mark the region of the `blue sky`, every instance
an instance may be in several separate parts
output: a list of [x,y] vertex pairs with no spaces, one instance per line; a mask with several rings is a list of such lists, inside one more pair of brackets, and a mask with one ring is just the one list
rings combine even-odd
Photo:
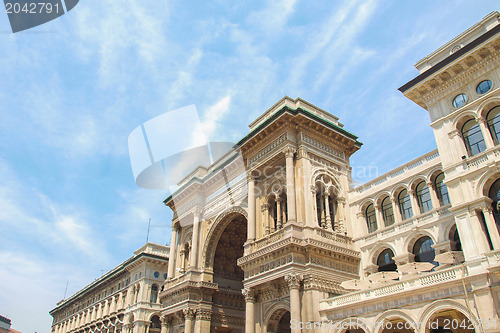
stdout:
[[48,313],[63,296],[67,280],[69,296],[127,258],[146,241],[147,219],[152,218],[151,241],[165,243],[169,240],[171,212],[162,203],[165,192],[141,189],[135,185],[128,156],[127,137],[134,128],[159,114],[194,103],[211,140],[236,142],[248,132],[247,124],[285,95],[303,98],[339,117],[347,130],[357,134],[365,146],[351,158],[353,167],[374,166],[382,173],[436,148],[427,112],[407,99],[396,89],[418,74],[413,64],[496,9],[494,1],[387,1],[365,0],[328,1],[205,1],[201,2],[137,0],[106,1],[85,0],[61,18],[21,33],[11,34],[6,14],[0,14],[0,175],[0,314],[13,319],[13,327],[24,332],[46,332],[50,330],[51,318]]

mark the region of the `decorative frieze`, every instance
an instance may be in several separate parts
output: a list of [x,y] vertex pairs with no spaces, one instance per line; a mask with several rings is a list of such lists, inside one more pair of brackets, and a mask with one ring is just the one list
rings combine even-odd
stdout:
[[345,156],[344,152],[343,152],[325,144],[309,136],[304,133],[301,133],[301,140],[306,143],[324,152],[340,159],[345,160]]
[[287,140],[287,133],[283,133],[282,135],[259,151],[254,155],[248,158],[247,162],[247,166],[250,166],[256,162],[282,144]]

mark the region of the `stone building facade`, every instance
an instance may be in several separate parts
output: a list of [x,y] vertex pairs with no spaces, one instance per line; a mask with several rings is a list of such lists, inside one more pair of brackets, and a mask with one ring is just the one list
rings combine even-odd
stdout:
[[[344,129],[338,118],[301,99],[283,98],[250,124],[250,132],[229,152],[210,166],[200,166],[179,182],[177,190],[163,202],[174,211],[167,275],[158,296],[159,304],[148,304],[151,308],[131,317],[132,306],[115,307],[121,326],[100,326],[105,322],[93,314],[106,307],[106,300],[79,307],[74,296],[53,310],[55,332],[124,332],[125,324],[136,333],[159,329],[161,333],[200,332],[374,332],[500,332],[500,145],[500,15],[496,11],[415,65],[421,74],[400,88],[403,94],[429,112],[437,144],[436,149],[361,186],[353,187],[349,158],[362,146],[356,136]],[[84,325],[76,326],[66,318],[81,318],[85,313]],[[130,305],[131,282],[122,293]]]

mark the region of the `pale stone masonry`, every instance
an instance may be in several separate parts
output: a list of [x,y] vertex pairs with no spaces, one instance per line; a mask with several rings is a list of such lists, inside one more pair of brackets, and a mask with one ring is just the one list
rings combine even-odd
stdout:
[[[436,149],[360,186],[354,186],[349,159],[362,145],[357,136],[345,130],[337,117],[299,98],[284,97],[250,124],[250,133],[240,140],[234,149],[210,166],[200,166],[179,183],[179,188],[163,202],[174,212],[170,248],[147,243],[145,248],[162,249],[154,258],[142,252],[53,309],[53,333],[124,332],[128,333],[231,332],[261,333],[268,332],[470,332],[500,332],[500,18],[495,11],[462,34],[416,64],[419,75],[399,89],[405,96],[428,111],[436,140]],[[153,284],[159,286],[157,299],[151,292]],[[155,271],[161,272],[160,279],[151,278]]]

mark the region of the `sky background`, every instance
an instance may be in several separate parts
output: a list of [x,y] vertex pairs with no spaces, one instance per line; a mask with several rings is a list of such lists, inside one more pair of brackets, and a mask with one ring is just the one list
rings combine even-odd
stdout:
[[[285,95],[302,98],[338,116],[347,130],[358,135],[364,146],[350,160],[355,171],[372,165],[382,174],[436,148],[427,112],[404,97],[397,88],[417,75],[415,63],[495,10],[496,1],[387,1],[365,0],[328,1],[210,1],[196,2],[153,0],[83,0],[69,13],[47,24],[12,35],[6,14],[0,13],[0,295],[0,314],[12,319],[13,327],[25,333],[50,332],[51,318],[48,312],[63,298],[67,280],[69,296],[126,259],[146,241],[148,218],[152,219],[150,240],[159,243],[169,242],[171,213],[162,203],[166,192],[142,189],[135,185],[128,156],[127,137],[133,129],[156,115],[195,103],[209,140],[236,142],[248,132],[248,124]],[[361,182],[378,175],[356,175]]]

